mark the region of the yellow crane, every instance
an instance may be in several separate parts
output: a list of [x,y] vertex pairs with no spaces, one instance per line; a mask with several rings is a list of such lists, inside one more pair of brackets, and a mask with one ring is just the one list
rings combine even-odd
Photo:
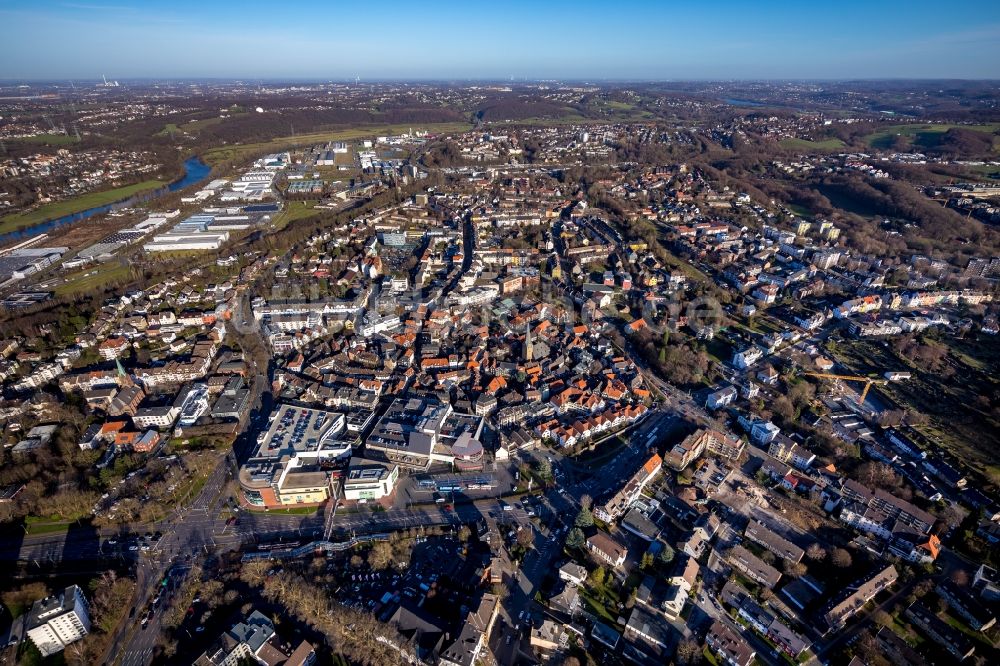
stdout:
[[859,398],[859,404],[863,404],[868,393],[872,385],[876,384],[881,385],[907,378],[907,373],[895,373],[887,372],[885,378],[874,378],[863,376],[846,375],[826,373],[805,372],[804,375],[825,379],[834,379],[848,381],[864,382],[864,386]]

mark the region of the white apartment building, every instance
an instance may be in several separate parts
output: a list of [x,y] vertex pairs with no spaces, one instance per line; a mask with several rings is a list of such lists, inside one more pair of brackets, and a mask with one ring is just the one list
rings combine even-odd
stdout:
[[89,632],[91,626],[87,601],[79,587],[74,584],[56,595],[35,602],[27,618],[27,634],[45,658],[60,651],[68,645],[85,637]]

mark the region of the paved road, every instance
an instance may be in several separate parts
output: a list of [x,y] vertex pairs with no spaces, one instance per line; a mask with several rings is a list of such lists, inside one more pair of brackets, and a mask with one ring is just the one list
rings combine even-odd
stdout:
[[160,631],[161,611],[154,614],[147,628],[142,628],[138,620],[158,590],[160,582],[172,566],[186,564],[200,551],[206,552],[217,544],[215,531],[218,524],[218,517],[226,498],[222,491],[232,475],[232,454],[224,457],[210,476],[198,496],[190,506],[176,509],[170,517],[161,523],[164,527],[162,537],[152,551],[141,553],[136,570],[136,593],[126,618],[113,633],[103,663],[112,663],[120,657],[120,663],[126,666],[137,666],[148,663]]

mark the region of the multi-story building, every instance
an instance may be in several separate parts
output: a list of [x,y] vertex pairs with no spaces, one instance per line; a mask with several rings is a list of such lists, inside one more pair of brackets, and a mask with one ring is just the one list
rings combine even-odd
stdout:
[[978,590],[981,597],[989,601],[996,601],[1000,600],[1000,576],[997,570],[986,565],[982,564],[977,570],[974,576],[973,583],[973,587]]
[[925,511],[881,489],[871,490],[855,480],[847,480],[842,489],[844,504],[841,511],[841,520],[857,529],[877,535],[884,539],[890,539],[893,533],[899,531],[912,531],[921,534],[929,533],[936,519]]
[[45,658],[60,651],[68,645],[85,637],[89,633],[91,625],[87,600],[78,586],[72,584],[58,594],[35,602],[28,614],[26,622],[27,635]]
[[318,504],[326,501],[336,492],[333,468],[344,466],[352,451],[351,440],[345,437],[346,419],[342,413],[284,405],[279,405],[271,418],[269,428],[259,435],[257,448],[240,470],[239,479],[245,499],[256,506],[275,507],[299,504]]
[[439,662],[440,666],[472,666],[479,661],[488,638],[491,633],[501,605],[499,598],[491,594],[484,594],[476,610],[469,612],[461,631],[452,643],[445,645],[441,653]]
[[727,560],[731,566],[752,580],[770,589],[778,583],[781,577],[780,572],[766,563],[741,545],[730,547]]
[[995,616],[989,608],[963,589],[947,579],[937,585],[936,590],[939,596],[946,601],[952,612],[962,617],[973,630],[982,632],[987,630],[995,624]]
[[919,602],[913,602],[905,612],[905,616],[918,628],[938,645],[961,662],[975,653],[975,647],[971,640],[960,631],[947,623]]
[[833,629],[839,629],[869,601],[882,591],[892,586],[898,578],[898,574],[894,566],[890,565],[868,578],[853,585],[847,590],[847,594],[824,614],[824,618],[829,626]]
[[701,456],[706,448],[711,437],[709,430],[702,429],[684,438],[684,440],[672,447],[665,457],[665,462],[673,469],[679,471],[684,469],[689,464]]
[[788,463],[800,470],[808,470],[812,465],[816,457],[811,451],[793,442],[787,437],[781,436],[775,438],[771,443],[768,450],[769,454],[780,461]]
[[357,457],[352,457],[343,484],[344,499],[350,501],[376,501],[392,495],[397,480],[399,476],[399,467],[391,463],[386,464]]
[[745,530],[745,536],[752,541],[760,545],[775,555],[793,562],[800,562],[804,555],[804,550],[774,532],[762,523],[752,519]]
[[392,462],[411,469],[427,469],[434,463],[454,464],[465,469],[481,468],[484,451],[479,439],[484,423],[483,417],[454,411],[451,405],[434,400],[413,397],[396,399],[376,424],[365,442],[367,455],[372,458]]
[[682,470],[689,464],[698,458],[706,449],[717,455],[735,460],[742,454],[745,445],[743,441],[725,433],[715,430],[703,428],[693,433],[677,444],[667,453],[664,460],[670,467],[678,471]]
[[147,407],[138,407],[132,417],[133,423],[138,429],[152,428],[170,428],[176,420],[180,412],[180,407],[177,405],[171,405]]
[[281,666],[311,666],[315,661],[314,646],[303,640],[294,648],[277,636],[272,621],[255,609],[245,620],[234,625],[224,633],[194,662],[194,666],[233,666],[256,663],[265,666],[281,664]]
[[659,472],[662,467],[663,460],[659,455],[654,453],[632,477],[619,492],[603,505],[595,509],[595,516],[606,522],[610,522],[622,516]]

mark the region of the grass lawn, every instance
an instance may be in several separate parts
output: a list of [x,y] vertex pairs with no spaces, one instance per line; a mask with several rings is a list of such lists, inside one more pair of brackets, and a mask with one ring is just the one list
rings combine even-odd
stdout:
[[65,145],[77,143],[77,139],[74,135],[70,135],[58,133],[50,133],[27,137],[20,137],[9,140],[13,142],[37,144],[60,145]]
[[87,193],[73,198],[43,205],[35,209],[5,216],[0,219],[0,233],[5,233],[95,207],[110,204],[127,198],[137,193],[148,190],[156,189],[165,185],[164,181],[154,180],[149,180],[135,184],[113,189]]
[[264,142],[241,145],[224,146],[208,150],[203,157],[205,162],[212,165],[229,160],[236,160],[255,155],[286,149],[293,146],[312,144],[338,140],[343,141],[381,135],[396,134],[414,129],[436,133],[463,132],[472,128],[469,123],[446,123],[379,125],[365,126],[329,132],[321,132],[291,136],[280,137]]
[[187,483],[187,488],[177,489],[173,495],[177,505],[183,505],[198,497],[198,496],[207,483],[212,470],[208,470],[203,473],[199,473],[192,477]]
[[196,133],[205,128],[216,125],[226,120],[226,118],[216,117],[198,120],[194,120],[180,125],[173,123],[167,123],[163,130],[159,131],[156,135],[163,136],[169,135],[171,132]]
[[534,117],[517,120],[486,120],[483,124],[490,125],[519,126],[537,126],[546,127],[550,126],[573,125],[584,123],[594,124],[617,122],[613,120],[608,120],[592,119],[574,113],[569,115],[556,117]]
[[588,611],[599,618],[610,626],[620,631],[621,627],[617,621],[618,614],[615,606],[613,610],[609,610],[601,601],[599,595],[595,595],[591,589],[582,587],[579,591],[579,595]]
[[788,138],[780,141],[778,145],[788,149],[821,150],[836,150],[842,148],[845,144],[839,139],[833,138],[820,141],[813,141],[795,138]]
[[808,218],[812,218],[812,211],[809,209],[799,205],[795,204],[787,204],[787,208],[797,215]]
[[992,134],[1000,130],[1000,123],[995,123],[979,125],[961,125],[942,123],[936,124],[906,124],[890,126],[865,137],[865,142],[872,147],[885,149],[892,145],[893,138],[897,135],[911,137],[915,145],[925,148],[934,147],[939,143],[941,135],[953,128],[958,128]]
[[712,666],[720,666],[720,663],[718,659],[706,645],[703,650],[703,657],[706,663]]
[[85,293],[97,290],[107,284],[120,280],[127,279],[129,275],[129,266],[112,261],[101,265],[96,268],[91,268],[74,274],[67,278],[65,282],[55,287],[54,291],[56,296],[78,293]]
[[25,517],[25,524],[28,535],[35,535],[52,534],[64,532],[78,520],[89,517],[90,513],[89,508],[79,507],[79,514],[67,518],[54,516],[38,516],[30,515]]
[[321,211],[315,209],[312,202],[296,201],[289,201],[285,208],[274,217],[272,223],[276,229],[282,229],[294,220],[310,217],[317,214]]
[[74,521],[60,522],[33,522],[33,520],[42,520],[30,517],[26,520],[27,526],[27,534],[31,536],[54,534],[66,532]]

